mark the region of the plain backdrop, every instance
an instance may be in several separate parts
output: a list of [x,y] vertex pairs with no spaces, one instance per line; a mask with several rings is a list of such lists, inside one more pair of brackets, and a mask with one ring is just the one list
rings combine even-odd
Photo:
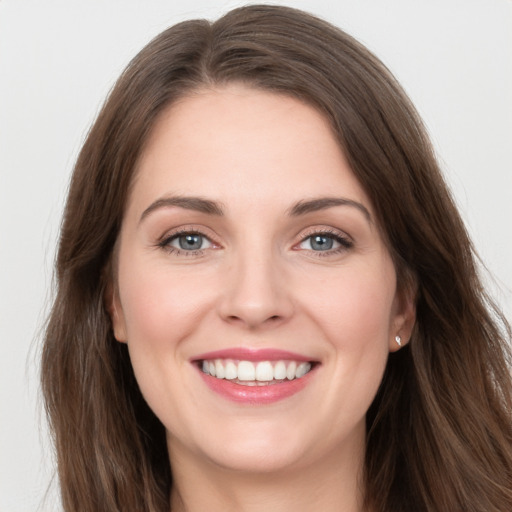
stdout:
[[[59,509],[55,481],[43,502],[54,468],[38,387],[38,363],[41,329],[50,304],[53,261],[63,203],[72,166],[88,129],[111,86],[131,57],[159,32],[170,25],[188,18],[215,18],[227,10],[246,2],[195,0],[66,0],[56,1],[0,0],[0,512],[54,511]],[[445,173],[482,259],[489,271],[486,280],[510,320],[512,311],[512,16],[512,0],[307,0],[282,2],[318,14],[349,32],[375,52],[400,80],[426,122]]]

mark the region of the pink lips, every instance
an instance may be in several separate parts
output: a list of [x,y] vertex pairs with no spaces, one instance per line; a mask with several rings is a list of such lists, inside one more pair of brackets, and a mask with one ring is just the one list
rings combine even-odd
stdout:
[[275,349],[250,349],[240,347],[215,351],[202,354],[194,357],[194,360],[199,361],[197,360],[227,359],[253,361],[262,361],[293,360],[306,362],[312,360],[311,359],[302,355],[287,351]]
[[[234,402],[252,405],[259,405],[270,404],[288,398],[302,390],[310,381],[315,368],[301,378],[283,381],[278,383],[261,386],[249,386],[238,384],[229,380],[213,377],[203,372],[196,363],[201,377],[207,386],[216,393]],[[303,362],[311,361],[311,359],[302,355],[287,351],[272,349],[259,349],[233,348],[205,353],[194,357],[193,362],[197,363],[203,360],[225,359],[253,361],[266,361],[293,360]]]

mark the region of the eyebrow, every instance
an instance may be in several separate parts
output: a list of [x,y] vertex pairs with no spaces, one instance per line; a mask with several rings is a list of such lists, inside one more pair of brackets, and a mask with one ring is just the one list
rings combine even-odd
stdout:
[[172,196],[161,198],[155,201],[147,208],[146,208],[142,214],[139,222],[142,222],[149,214],[158,209],[168,207],[178,207],[211,215],[223,216],[224,212],[220,204],[214,201],[199,197],[187,196]]
[[338,206],[347,206],[355,208],[361,212],[370,223],[372,223],[372,217],[368,209],[362,204],[356,201],[350,199],[337,197],[322,197],[309,200],[298,201],[289,211],[289,216],[298,216]]
[[[220,203],[200,197],[188,196],[169,196],[154,201],[142,214],[139,222],[141,222],[154,211],[161,208],[170,207],[178,207],[211,215],[224,216],[224,211]],[[371,215],[367,208],[362,204],[351,199],[335,197],[322,197],[309,200],[302,200],[296,203],[288,210],[288,214],[293,217],[300,216],[338,206],[349,206],[357,209],[364,214],[365,218],[371,223],[372,219]]]

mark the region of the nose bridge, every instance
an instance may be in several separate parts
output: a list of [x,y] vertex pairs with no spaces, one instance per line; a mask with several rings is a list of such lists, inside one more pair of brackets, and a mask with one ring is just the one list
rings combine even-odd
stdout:
[[226,320],[239,322],[251,328],[267,323],[281,321],[289,317],[293,310],[291,300],[278,253],[272,245],[271,240],[259,240],[255,237],[250,241],[246,238],[245,242],[236,248],[231,255],[229,268],[226,273],[225,286],[221,310],[222,315]]

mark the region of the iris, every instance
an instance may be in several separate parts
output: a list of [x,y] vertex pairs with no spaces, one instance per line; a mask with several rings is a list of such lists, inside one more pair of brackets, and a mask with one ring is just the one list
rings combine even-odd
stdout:
[[330,237],[323,235],[318,235],[310,237],[310,242],[312,250],[320,251],[324,251],[329,250],[333,248],[334,241],[332,237]]
[[179,237],[178,239],[180,248],[186,250],[198,250],[202,248],[203,242],[203,237],[198,234],[187,234]]

